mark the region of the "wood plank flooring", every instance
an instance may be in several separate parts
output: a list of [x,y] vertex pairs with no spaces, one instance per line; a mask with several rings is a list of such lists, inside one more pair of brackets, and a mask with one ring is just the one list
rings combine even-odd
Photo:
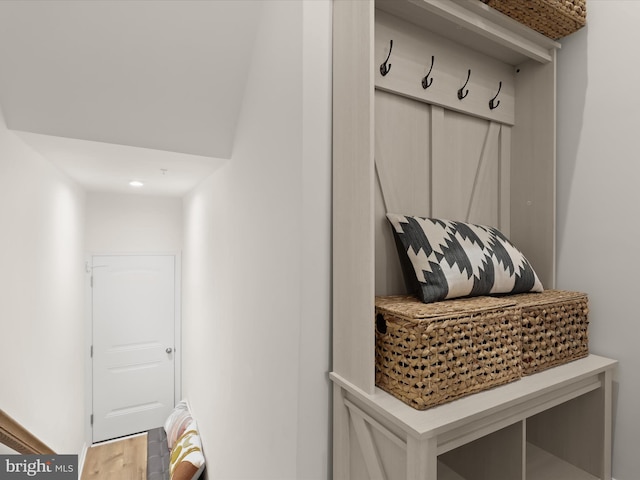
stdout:
[[147,433],[139,435],[96,445],[89,448],[87,452],[82,473],[81,480],[146,480],[147,444]]

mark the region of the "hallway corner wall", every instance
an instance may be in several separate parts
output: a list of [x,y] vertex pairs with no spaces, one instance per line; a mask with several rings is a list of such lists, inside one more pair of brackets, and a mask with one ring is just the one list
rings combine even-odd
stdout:
[[80,453],[84,442],[83,430],[85,422],[83,383],[85,352],[83,348],[84,320],[84,261],[83,257],[84,243],[83,230],[85,198],[83,190],[29,147],[13,132],[7,129],[0,111],[0,366],[0,406],[11,416],[59,453]]
[[294,2],[286,1],[261,2],[263,10],[231,159],[184,199],[183,312],[183,391],[189,401],[201,431],[209,478],[242,479],[327,479],[329,474],[330,415],[328,370],[330,366],[330,322],[331,162],[330,53],[331,25],[330,2]]
[[640,226],[637,221],[639,197],[637,185],[640,174],[637,151],[638,113],[640,102],[633,93],[640,73],[640,66],[632,61],[640,36],[637,25],[640,20],[640,2],[621,0],[589,0],[587,26],[562,40],[562,48],[558,54],[558,163],[557,192],[558,243],[557,282],[559,288],[583,291],[589,294],[589,346],[591,352],[616,359],[620,362],[614,379],[613,412],[613,476],[619,480],[635,480],[640,474],[640,460],[636,446],[640,440],[640,417],[636,412],[640,400],[640,384],[636,379],[640,361],[635,335],[640,332],[635,302],[638,292],[635,264]]

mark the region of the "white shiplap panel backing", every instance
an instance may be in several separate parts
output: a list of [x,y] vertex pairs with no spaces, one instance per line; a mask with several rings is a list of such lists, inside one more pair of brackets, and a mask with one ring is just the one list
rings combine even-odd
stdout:
[[[375,292],[379,295],[406,293],[398,255],[390,226],[385,217],[386,212],[455,220],[495,226],[508,236],[510,225],[510,168],[511,130],[515,115],[513,67],[464,47],[443,41],[437,36],[380,11],[376,12],[375,86],[375,165],[376,175],[374,199],[375,259]],[[433,82],[429,88],[423,89],[420,81],[430,67],[431,54],[435,57],[432,73]],[[456,93],[464,82],[469,68],[471,73],[468,96],[460,100]],[[390,70],[383,76],[378,67],[388,56],[391,38],[394,42],[389,58]],[[498,82],[502,82],[497,109],[489,109],[489,101],[498,89]]]
[[392,231],[385,217],[386,212],[448,219],[494,226],[509,235],[509,173],[510,127],[484,119],[430,105],[380,90],[375,93],[375,145],[376,182],[375,205],[376,294],[383,295],[406,292]]

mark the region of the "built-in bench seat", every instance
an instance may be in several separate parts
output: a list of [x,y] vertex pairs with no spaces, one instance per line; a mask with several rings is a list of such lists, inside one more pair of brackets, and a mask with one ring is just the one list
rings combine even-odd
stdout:
[[158,427],[147,432],[147,480],[165,480],[170,478],[170,459],[171,453],[168,447],[166,433],[163,427]]
[[177,404],[167,419],[163,427],[158,427],[147,432],[147,480],[197,480],[201,475],[205,467],[205,460],[202,449],[202,445],[197,424],[192,415],[188,403],[183,400]]

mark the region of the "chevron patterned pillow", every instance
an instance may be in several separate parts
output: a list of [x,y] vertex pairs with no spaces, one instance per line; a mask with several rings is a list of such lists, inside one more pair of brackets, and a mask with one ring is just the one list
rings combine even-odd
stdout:
[[520,251],[496,228],[454,221],[393,214],[386,214],[392,226],[405,276],[411,291],[417,290],[418,296],[426,303],[452,298],[507,293],[540,292],[543,287],[531,265]]

